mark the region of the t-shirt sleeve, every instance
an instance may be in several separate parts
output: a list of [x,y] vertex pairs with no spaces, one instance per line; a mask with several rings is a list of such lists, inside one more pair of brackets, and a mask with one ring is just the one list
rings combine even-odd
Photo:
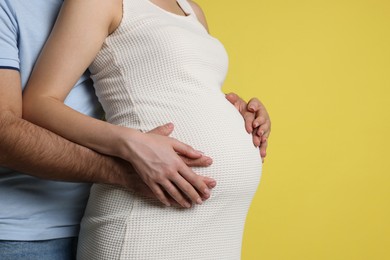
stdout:
[[18,45],[18,35],[17,22],[13,11],[6,0],[0,2],[0,69],[12,69],[19,70],[20,68],[19,56]]

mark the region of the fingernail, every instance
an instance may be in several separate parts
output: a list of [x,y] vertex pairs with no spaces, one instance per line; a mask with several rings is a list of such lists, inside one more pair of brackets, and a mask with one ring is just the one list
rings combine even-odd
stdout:
[[210,190],[206,188],[204,191],[205,196],[206,195],[210,195]]
[[203,154],[205,153],[199,150],[195,150],[198,152],[202,154]]
[[163,203],[168,207],[170,207],[172,205],[168,202]]
[[253,125],[254,128],[257,128],[259,125],[258,121],[257,123],[256,121]]
[[167,128],[172,129],[173,127],[173,123],[167,123],[166,126]]
[[[209,188],[211,189],[215,187],[216,186],[216,182],[214,181],[213,181],[209,183]],[[210,190],[208,190],[208,191],[210,195]]]
[[201,205],[203,202],[201,198],[198,198],[196,201],[198,205]]
[[186,208],[190,208],[191,207],[191,203],[190,205],[187,201],[184,205]]
[[263,136],[264,135],[264,131],[262,130],[259,132],[260,136]]
[[209,158],[205,161],[208,165],[212,164],[212,160],[213,159]]

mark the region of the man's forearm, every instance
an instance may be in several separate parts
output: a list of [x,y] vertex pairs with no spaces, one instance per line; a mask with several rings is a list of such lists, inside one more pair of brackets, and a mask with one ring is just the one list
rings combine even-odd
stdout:
[[45,179],[75,182],[88,182],[99,183],[120,184],[124,181],[123,166],[113,158],[104,156],[86,148],[71,142],[45,129],[39,127],[20,118],[9,112],[2,112],[0,115],[0,166],[12,169],[34,176]]

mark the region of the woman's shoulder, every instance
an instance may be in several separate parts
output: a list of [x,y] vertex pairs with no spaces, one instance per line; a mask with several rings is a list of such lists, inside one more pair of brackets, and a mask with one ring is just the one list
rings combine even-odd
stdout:
[[198,19],[203,25],[206,29],[208,32],[208,27],[205,15],[200,5],[195,2],[191,0],[187,0],[187,2],[188,2],[195,13]]

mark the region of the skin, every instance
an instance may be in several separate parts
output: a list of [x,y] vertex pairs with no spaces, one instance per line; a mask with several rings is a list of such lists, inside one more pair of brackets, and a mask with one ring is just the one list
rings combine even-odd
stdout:
[[[134,190],[146,196],[155,197],[149,187],[141,180],[139,176],[129,163],[121,159],[100,154],[92,150],[69,141],[47,130],[22,119],[22,91],[19,72],[15,70],[0,69],[0,166],[16,170],[43,179],[76,182],[102,183],[115,185]],[[189,146],[185,146],[180,158],[189,166],[209,166],[212,162],[211,158],[201,154]],[[216,184],[215,180],[192,173],[189,177],[188,183],[202,189],[213,188]],[[168,136],[174,129],[172,124],[168,124],[153,129],[150,133],[155,135]],[[200,194],[203,200],[208,198],[210,194]],[[169,204],[175,200],[169,199]]]
[[[155,196],[166,205],[171,205],[168,194],[183,207],[190,207],[187,197],[194,203],[202,204],[202,196],[207,198],[209,194],[209,186],[215,186],[215,181],[205,184],[203,178],[200,184],[191,182],[196,174],[183,162],[178,153],[190,159],[201,159],[203,155],[187,145],[167,136],[159,135],[153,132],[141,133],[136,130],[109,124],[83,115],[65,106],[63,102],[73,85],[89,65],[99,50],[105,38],[116,29],[120,22],[122,13],[122,2],[118,0],[106,1],[88,0],[84,1],[68,0],[64,4],[53,32],[48,41],[46,46],[39,59],[24,96],[23,109],[23,116],[30,121],[46,128],[69,140],[104,154],[120,158],[130,163]],[[180,15],[185,15],[176,3],[171,2],[153,1],[157,5],[171,3],[165,8]],[[237,101],[238,104],[247,104],[242,101]],[[166,126],[172,130],[173,125]],[[67,37],[70,33],[75,37]],[[64,73],[54,73],[60,70]]]
[[[121,186],[125,188],[135,190],[139,193],[151,197],[155,197],[149,188],[135,172],[131,165],[120,159],[103,155],[69,141],[47,130],[22,119],[22,97],[20,77],[19,72],[14,70],[0,69],[0,166],[12,169],[43,179],[74,182],[102,183]],[[182,156],[181,159],[189,166],[206,167],[213,161],[205,155],[198,158],[189,158]],[[193,174],[192,186],[194,182],[204,182],[210,189],[216,186],[215,180]],[[170,124],[158,127],[150,132],[167,136],[174,130]],[[235,107],[244,107],[248,105],[240,98],[234,94],[237,97],[234,102]],[[170,199],[170,204],[175,203],[174,199]],[[204,195],[203,200],[209,198]]]
[[271,122],[267,111],[264,105],[256,98],[252,98],[248,103],[242,102],[242,99],[234,93],[230,93],[225,96],[239,111],[242,115],[245,121],[245,128],[248,133],[252,133],[253,137],[253,142],[255,146],[260,148],[260,155],[263,161],[266,156],[266,151],[268,144],[267,140],[270,134],[271,128]]

